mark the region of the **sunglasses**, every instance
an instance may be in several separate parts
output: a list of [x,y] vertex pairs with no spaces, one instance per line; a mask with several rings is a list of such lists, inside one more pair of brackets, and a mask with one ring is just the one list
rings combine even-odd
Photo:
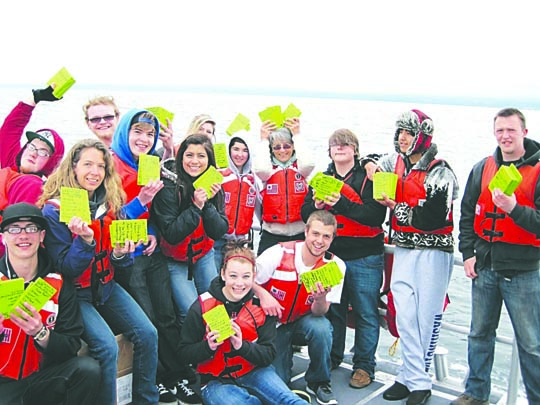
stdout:
[[20,234],[24,229],[27,234],[31,234],[39,232],[41,228],[35,225],[28,225],[25,227],[9,227],[4,230],[10,234]]
[[46,149],[40,148],[36,148],[35,144],[29,143],[27,145],[27,150],[31,153],[36,152],[38,156],[43,157],[50,157],[50,154],[48,150]]
[[284,150],[288,150],[292,149],[292,145],[288,143],[284,143],[286,144],[277,144],[272,146],[272,149],[275,151],[279,151],[283,148]]
[[116,117],[116,115],[105,115],[107,116],[99,117],[87,118],[87,122],[88,121],[93,124],[97,124],[101,122],[101,120],[106,121],[104,122],[109,122],[113,121]]

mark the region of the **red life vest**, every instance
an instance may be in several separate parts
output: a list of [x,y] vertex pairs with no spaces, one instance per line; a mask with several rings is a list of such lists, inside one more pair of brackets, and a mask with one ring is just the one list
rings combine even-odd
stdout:
[[[230,339],[226,339],[216,350],[213,357],[202,363],[198,364],[197,368],[197,372],[203,374],[210,374],[215,377],[236,378],[243,376],[253,370],[257,366],[239,355],[230,354],[233,349]],[[242,332],[242,339],[252,342],[256,342],[258,338],[258,328],[265,323],[266,317],[262,309],[258,306],[254,305],[251,298],[241,309],[234,320],[239,326]],[[208,292],[199,296],[199,300],[203,314],[215,307],[223,304],[215,298]]]
[[250,173],[239,176],[234,173],[231,169],[219,169],[224,178],[222,186],[225,196],[225,212],[229,221],[229,225],[228,234],[244,235],[248,234],[252,225],[257,196],[255,185],[255,180],[254,175]]
[[[115,217],[110,210],[104,217],[92,220],[89,226],[94,232],[94,239],[96,243],[95,255],[94,258],[86,270],[78,277],[74,281],[75,288],[86,288],[92,286],[92,271],[95,275],[96,281],[106,284],[112,280],[114,276],[114,268],[110,262],[110,255],[112,248],[110,234],[110,226]],[[60,209],[60,204],[59,200],[48,200],[48,202]]]
[[[362,224],[352,219],[338,213],[335,217],[337,221],[337,236],[356,237],[374,237],[384,232],[382,227],[373,227]],[[349,185],[344,183],[340,193],[354,203],[363,204],[362,200],[359,194]]]
[[[492,200],[492,195],[488,186],[498,169],[494,158],[491,155],[486,161],[483,172],[482,177],[481,193],[478,199],[475,211],[474,230],[478,236],[489,242],[502,242],[521,245],[527,245],[540,246],[540,239],[534,234],[517,225],[509,215],[495,206]],[[534,201],[534,194],[540,171],[540,161],[534,166],[524,165],[518,169],[522,176],[522,181],[515,191],[517,204],[530,207],[536,209]]]
[[163,238],[161,239],[160,246],[162,253],[169,257],[173,258],[175,260],[192,264],[196,263],[199,259],[208,253],[212,248],[214,244],[213,240],[207,236],[204,230],[202,219],[201,218],[199,224],[196,229],[181,242],[175,245],[171,245]]
[[[407,176],[404,176],[405,170],[405,164],[401,156],[399,155],[396,162],[395,172],[398,176],[398,181],[396,191],[396,196],[395,200],[397,203],[401,202],[405,202],[412,208],[424,202],[426,198],[426,191],[424,185],[425,178],[429,169],[443,162],[442,160],[433,160],[426,171],[420,170],[411,170]],[[453,230],[453,219],[452,211],[449,212],[448,225],[440,229],[432,231],[425,231],[417,229],[412,226],[406,226],[398,225],[397,218],[393,215],[392,223],[392,227],[395,231],[430,234],[450,234]]]
[[[137,184],[138,176],[138,172],[133,168],[127,164],[122,160],[115,154],[113,154],[113,158],[115,163],[115,167],[122,181],[122,187],[125,192],[127,196],[126,201],[129,202],[138,196],[142,186]],[[140,219],[147,219],[149,215],[148,212],[145,212],[138,217]],[[149,210],[151,203],[146,205]]]
[[[9,319],[5,319],[3,323],[4,331],[4,339],[0,343],[0,376],[19,380],[25,378],[39,370],[40,364],[43,358],[43,353],[38,351],[31,336],[28,335]],[[53,297],[49,300],[39,312],[44,326],[53,330],[58,313],[58,299],[63,282],[62,276],[57,273],[50,273],[42,278],[55,288],[56,292]],[[1,280],[8,280],[3,275]]]
[[[284,308],[280,322],[284,324],[292,322],[304,315],[311,312],[311,306],[313,302],[313,296],[308,292],[299,279],[295,264],[296,240],[287,242],[279,243],[282,248],[282,257],[279,265],[274,272],[271,279],[263,286]],[[320,267],[333,260],[334,254],[327,252],[324,257],[319,259],[313,267],[312,270]]]
[[301,220],[301,207],[308,189],[305,179],[297,168],[297,163],[294,164],[285,169],[275,166],[270,177],[267,182],[266,188],[262,194],[262,200],[263,212],[262,219],[266,222],[275,222],[282,223],[293,222]]

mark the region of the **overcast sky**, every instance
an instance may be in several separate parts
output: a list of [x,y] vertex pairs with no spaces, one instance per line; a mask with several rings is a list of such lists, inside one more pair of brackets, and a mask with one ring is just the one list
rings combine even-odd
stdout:
[[322,92],[453,96],[464,97],[517,97],[540,98],[540,59],[538,55],[538,15],[532,1],[383,1],[251,0],[247,1],[161,0],[142,1],[100,0],[82,2],[29,0],[3,2],[0,29],[2,60],[0,64],[0,85],[11,83],[38,84],[47,80],[62,66],[67,67],[79,84],[176,85],[182,86],[263,88]]

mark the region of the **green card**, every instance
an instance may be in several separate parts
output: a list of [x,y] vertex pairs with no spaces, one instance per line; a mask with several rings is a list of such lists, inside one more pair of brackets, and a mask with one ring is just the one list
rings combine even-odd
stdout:
[[382,200],[384,199],[382,195],[383,193],[387,195],[389,199],[395,199],[398,176],[397,174],[389,172],[376,172],[373,176],[373,198],[377,200]]
[[4,317],[5,319],[9,319],[12,311],[17,301],[24,291],[24,278],[17,278],[10,280],[0,281],[0,312]]
[[26,302],[33,306],[37,311],[40,311],[50,298],[56,293],[56,289],[52,286],[46,281],[41,278],[38,278],[27,287],[17,301],[13,307],[19,307],[24,310],[31,315],[30,310],[29,312],[24,305],[25,301]]
[[299,118],[301,114],[301,111],[292,103],[290,103],[287,108],[283,111],[283,116],[284,120],[292,118]]
[[141,240],[146,244],[148,242],[147,223],[147,219],[135,219],[131,220],[113,220],[110,226],[110,231],[111,243],[114,247],[117,243],[124,245],[126,240],[130,240],[136,243]]
[[147,107],[146,110],[147,110],[155,115],[158,120],[163,126],[167,127],[167,117],[171,123],[172,122],[174,117],[174,113],[171,112],[162,107],[157,106],[155,107]]
[[60,98],[72,87],[75,82],[75,80],[67,70],[64,66],[46,83],[49,85],[55,83],[55,87],[53,91],[53,95],[58,98]]
[[227,145],[224,143],[217,143],[213,145],[216,163],[217,167],[220,168],[225,168],[229,166],[227,149]]
[[309,294],[315,288],[316,283],[319,282],[326,288],[336,286],[342,281],[343,275],[339,267],[335,261],[332,261],[318,268],[317,268],[301,274],[301,281]]
[[239,112],[226,130],[226,133],[230,136],[239,131],[244,130],[249,131],[250,129],[250,121],[247,117],[240,113]]
[[505,195],[511,196],[520,184],[522,180],[522,175],[514,165],[513,163],[508,166],[504,165],[499,168],[499,169],[493,178],[490,182],[488,186],[489,190],[492,191],[496,188],[499,188]]
[[264,122],[268,120],[275,124],[278,128],[283,126],[283,115],[281,111],[281,107],[279,105],[277,106],[272,106],[267,108],[259,113],[259,116],[262,122]]
[[146,185],[151,180],[160,180],[160,157],[146,154],[141,154],[143,155],[139,155],[138,170],[137,185]]
[[225,305],[220,304],[210,310],[206,312],[202,315],[204,320],[208,325],[211,331],[219,331],[219,337],[216,342],[221,342],[235,334],[232,328],[231,321],[224,306]]
[[331,176],[326,175],[319,171],[309,182],[309,184],[315,192],[315,197],[321,200],[328,201],[328,197],[332,195],[332,193],[339,193],[343,185],[343,182]]
[[88,191],[84,189],[65,187],[61,187],[60,198],[60,222],[68,223],[74,217],[80,217],[85,222],[90,223],[91,219],[89,206]]
[[213,166],[209,166],[207,170],[193,183],[194,189],[203,188],[207,193],[209,199],[211,195],[211,186],[214,184],[221,184],[223,181],[223,177],[221,173]]

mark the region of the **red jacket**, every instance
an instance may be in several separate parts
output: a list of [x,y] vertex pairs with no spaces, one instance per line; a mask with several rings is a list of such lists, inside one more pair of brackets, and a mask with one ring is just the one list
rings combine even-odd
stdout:
[[178,261],[187,262],[194,264],[199,259],[208,253],[212,248],[214,244],[214,240],[210,239],[206,234],[204,228],[203,223],[201,218],[198,226],[193,233],[192,233],[180,243],[176,245],[171,245],[163,238],[160,245],[162,253]]
[[[311,308],[313,301],[312,295],[310,294],[299,280],[297,271],[295,265],[295,260],[296,240],[287,242],[279,243],[282,248],[282,257],[279,265],[274,272],[271,279],[263,286],[284,308],[280,322],[285,324],[292,322],[304,315],[311,312]],[[319,259],[312,270],[320,267],[333,260],[333,254],[327,252],[324,258]]]
[[[39,370],[44,355],[37,349],[32,337],[28,335],[9,319],[5,319],[3,323],[4,329],[4,340],[0,344],[0,376],[7,377],[17,380],[27,377],[35,372]],[[58,298],[63,282],[62,276],[57,273],[49,273],[44,279],[56,289],[56,293],[54,295],[39,312],[42,319],[43,325],[49,328],[54,328],[58,311]],[[2,280],[7,280],[7,278],[2,276]]]
[[274,167],[271,175],[267,182],[266,187],[262,194],[262,219],[266,222],[272,222],[285,223],[298,221],[302,219],[300,213],[308,188],[305,178],[299,173],[296,163],[285,169],[278,167]]
[[[477,202],[474,221],[474,229],[476,234],[480,237],[489,242],[502,242],[521,245],[532,245],[538,247],[540,246],[540,239],[534,234],[522,228],[515,223],[509,215],[495,206],[492,200],[492,194],[488,187],[489,183],[495,175],[498,169],[495,161],[493,157],[489,157],[486,161],[482,176],[482,181],[481,192]],[[525,165],[518,169],[522,176],[522,180],[515,192],[517,204],[530,207],[536,209],[534,201],[534,193],[540,171],[540,162],[533,166]]]
[[[230,352],[234,350],[228,338],[217,349],[213,357],[197,366],[197,372],[203,374],[210,374],[216,377],[237,378],[248,373],[253,370],[256,366],[240,356],[236,356]],[[265,323],[266,316],[260,307],[254,305],[251,299],[242,308],[235,319],[242,332],[242,339],[252,342],[256,342],[258,338],[257,329]],[[223,304],[212,296],[209,291],[199,296],[199,299],[203,314],[215,307]]]

